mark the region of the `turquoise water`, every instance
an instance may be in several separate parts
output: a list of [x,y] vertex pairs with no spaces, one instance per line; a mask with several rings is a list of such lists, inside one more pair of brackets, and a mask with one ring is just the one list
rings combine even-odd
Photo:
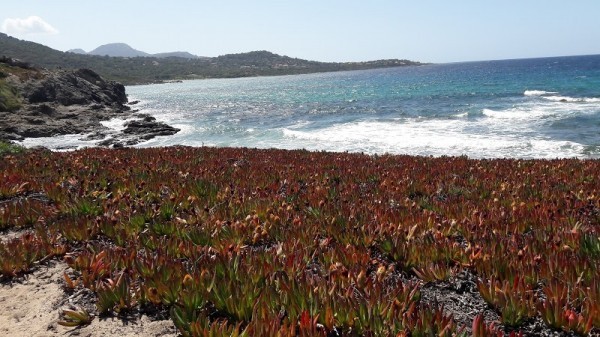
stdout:
[[232,146],[382,153],[421,155],[465,155],[475,158],[492,157],[547,158],[565,157],[600,158],[600,56],[571,57],[462,63],[335,73],[255,78],[199,80],[168,84],[126,87],[130,100],[141,100],[136,107],[182,129],[177,135],[153,139],[139,146],[187,145]]

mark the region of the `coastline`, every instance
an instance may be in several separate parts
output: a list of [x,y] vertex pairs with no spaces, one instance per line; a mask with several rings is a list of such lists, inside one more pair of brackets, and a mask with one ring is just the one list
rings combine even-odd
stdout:
[[106,120],[101,120],[95,125],[88,127],[84,132],[78,133],[71,133],[57,134],[46,137],[26,137],[16,140],[9,141],[27,148],[44,147],[54,151],[64,151],[81,149],[91,147],[96,147],[119,148],[133,146],[137,145],[158,137],[172,135],[180,131],[179,129],[162,122],[157,121],[156,118],[146,113],[138,113],[134,110],[133,112],[116,116]]

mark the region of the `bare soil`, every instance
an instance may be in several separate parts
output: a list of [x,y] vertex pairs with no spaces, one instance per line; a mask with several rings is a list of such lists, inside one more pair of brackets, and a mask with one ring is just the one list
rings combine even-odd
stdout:
[[0,284],[0,335],[17,337],[74,336],[98,337],[111,335],[127,337],[140,336],[177,336],[177,332],[171,320],[156,320],[143,314],[120,317],[95,317],[89,325],[79,328],[64,327],[58,324],[62,310],[81,305],[88,306],[90,302],[85,292],[76,292],[70,295],[64,291],[63,273],[70,268],[63,262],[54,260],[40,266],[32,273],[10,283],[7,282]]

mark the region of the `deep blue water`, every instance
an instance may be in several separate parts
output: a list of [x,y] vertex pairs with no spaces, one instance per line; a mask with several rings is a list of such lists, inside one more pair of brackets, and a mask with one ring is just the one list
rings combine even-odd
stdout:
[[317,150],[424,155],[465,155],[476,158],[492,157],[548,158],[563,157],[600,158],[600,56],[569,57],[460,63],[361,71],[255,78],[198,80],[181,83],[126,87],[131,100],[141,100],[137,108],[183,129],[178,135],[154,139],[140,146],[184,145],[235,146],[269,148],[301,148]]

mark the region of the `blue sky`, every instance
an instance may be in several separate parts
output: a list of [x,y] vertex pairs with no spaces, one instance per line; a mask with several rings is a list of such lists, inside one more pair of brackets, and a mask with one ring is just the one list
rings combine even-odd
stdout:
[[427,62],[450,62],[569,55],[600,54],[600,1],[596,0],[482,0],[356,1],[352,0],[240,1],[205,1],[105,0],[101,1],[43,0],[19,0],[3,2],[0,14],[0,30],[16,37],[41,43],[60,50],[79,48],[89,51],[100,45],[115,42],[124,42],[137,49],[148,52],[188,51],[197,55],[212,56],[256,50],[266,50],[294,57],[323,61],[359,61],[390,58],[403,58]]

